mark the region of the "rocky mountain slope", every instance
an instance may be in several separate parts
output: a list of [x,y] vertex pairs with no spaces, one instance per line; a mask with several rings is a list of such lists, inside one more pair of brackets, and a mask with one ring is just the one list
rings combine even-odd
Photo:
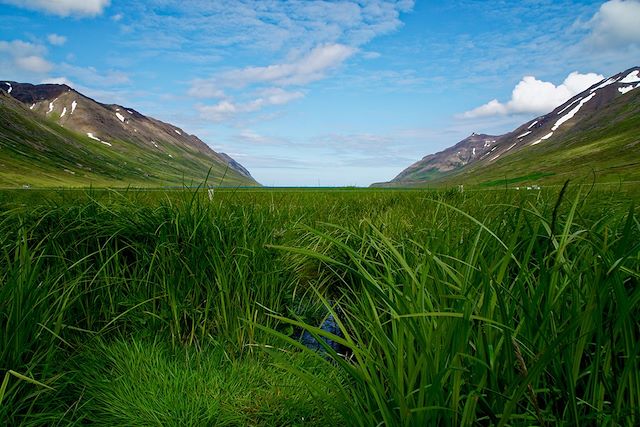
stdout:
[[226,185],[258,185],[245,168],[224,153],[217,153],[201,140],[179,128],[144,115],[131,108],[99,103],[65,85],[50,84],[36,85],[0,80],[0,187],[10,187],[28,185],[40,186],[63,185],[79,186],[100,185],[173,186],[201,184],[209,173],[210,183]]
[[403,186],[468,183],[490,185],[498,183],[558,182],[567,178],[596,174],[599,179],[640,179],[640,89],[640,67],[635,67],[599,82],[572,98],[549,113],[529,121],[507,134],[496,136],[474,134],[455,145],[441,152],[427,156],[406,169],[390,182],[376,185],[393,186]]

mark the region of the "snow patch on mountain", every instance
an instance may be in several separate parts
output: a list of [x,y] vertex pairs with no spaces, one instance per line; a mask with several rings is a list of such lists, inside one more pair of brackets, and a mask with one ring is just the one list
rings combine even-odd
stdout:
[[631,85],[618,88],[618,91],[623,94],[625,94],[640,86],[640,84],[635,86]]
[[619,81],[619,83],[624,83],[626,84],[631,83],[635,83],[640,82],[640,71],[636,70],[630,72],[625,78]]
[[48,109],[47,114],[51,113],[53,111],[54,107],[54,102],[50,102],[49,105],[49,111]]
[[555,131],[563,124],[574,117],[584,104],[585,104],[595,96],[595,93],[592,94],[585,98],[580,101],[578,105],[571,110],[564,116],[558,120],[552,128],[552,131]]
[[616,82],[616,79],[612,77],[602,83],[594,88],[593,88],[589,91],[592,93],[599,89],[603,88],[607,86]]
[[561,114],[576,103],[580,101],[583,98],[579,98],[577,99],[568,105],[556,114],[560,115]]
[[5,82],[5,83],[8,87],[7,93],[9,94],[11,93],[13,88],[12,89],[12,85],[8,82]]
[[92,139],[100,142],[103,144],[111,147],[112,145],[111,143],[104,141],[96,137],[93,133],[89,132],[88,131],[87,136]]
[[71,109],[71,113],[72,115],[75,110],[78,104],[77,103],[75,99],[72,103]]
[[60,116],[61,118],[66,114],[67,110],[67,109],[68,108],[64,107],[62,112]]
[[529,125],[528,129],[531,129],[534,125],[538,123],[538,120],[535,120],[534,122]]
[[519,139],[523,138],[528,135],[532,133],[532,131],[528,131],[516,137]]
[[182,135],[180,131],[176,129],[173,130],[179,135]]
[[531,146],[533,146],[538,144],[544,140],[546,140],[550,138],[553,134],[553,132],[551,132],[549,133],[538,140],[532,143],[531,142]]
[[122,122],[124,123],[125,121],[125,119],[123,115],[118,112],[115,113],[115,114],[118,119]]

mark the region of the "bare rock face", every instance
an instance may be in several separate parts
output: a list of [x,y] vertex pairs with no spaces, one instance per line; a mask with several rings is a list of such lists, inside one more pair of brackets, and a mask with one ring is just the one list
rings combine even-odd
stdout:
[[426,156],[422,159],[400,173],[392,182],[417,181],[443,176],[447,173],[458,169],[477,161],[495,150],[504,136],[498,136],[474,133],[453,146],[446,149],[438,153]]

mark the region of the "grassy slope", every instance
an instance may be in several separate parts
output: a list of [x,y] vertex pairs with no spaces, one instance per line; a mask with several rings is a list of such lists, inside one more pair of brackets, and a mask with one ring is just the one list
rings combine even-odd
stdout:
[[[10,425],[96,424],[103,425],[475,425],[591,424],[638,425],[640,406],[640,286],[640,212],[628,205],[640,197],[637,186],[623,186],[621,191],[566,192],[562,197],[553,189],[537,192],[307,191],[217,191],[212,202],[205,193],[40,191],[0,191],[0,379],[7,387],[0,403],[0,418]],[[294,347],[285,337],[296,337],[296,327],[275,314],[317,325],[322,316],[316,291],[335,302],[352,355],[348,362],[331,352],[332,363]]]
[[210,183],[220,184],[224,175],[223,185],[232,186],[257,184],[220,163],[192,153],[179,147],[164,146],[162,151],[142,148],[126,141],[111,141],[112,147],[107,146],[84,135],[80,135],[66,129],[49,120],[43,120],[11,102],[1,102],[0,107],[0,187],[20,187],[27,184],[36,187],[63,186],[75,187],[98,186],[177,186],[203,183],[211,167]]
[[591,182],[594,172],[599,182],[640,181],[640,91],[636,91],[619,98],[611,105],[601,111],[599,116],[578,124],[569,132],[559,133],[557,137],[533,147],[528,147],[504,157],[491,164],[482,163],[473,165],[442,177],[424,177],[426,181],[420,185],[438,186],[463,184],[482,185],[505,185],[518,186],[532,184],[560,184],[567,179],[576,179],[583,182]]

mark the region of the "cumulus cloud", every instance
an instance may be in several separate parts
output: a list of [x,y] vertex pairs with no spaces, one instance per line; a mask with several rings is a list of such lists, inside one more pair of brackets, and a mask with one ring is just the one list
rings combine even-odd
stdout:
[[16,6],[28,9],[40,11],[64,17],[72,15],[77,16],[95,16],[101,14],[105,8],[110,5],[110,0],[0,0],[0,3],[10,4]]
[[611,0],[601,5],[600,9],[586,25],[591,32],[587,39],[587,41],[596,47],[607,48],[625,47],[629,45],[640,45],[640,1],[636,0]]
[[64,36],[58,35],[59,34],[52,33],[47,36],[47,40],[48,40],[50,44],[57,46],[61,46],[65,44],[67,40],[68,39]]
[[552,83],[539,80],[532,76],[526,76],[513,88],[511,100],[503,103],[495,99],[470,111],[463,113],[461,117],[468,119],[511,114],[526,114],[530,113],[537,114],[547,113],[596,83],[604,79],[602,75],[592,73],[582,74],[578,72],[571,72],[561,85],[556,86]]

